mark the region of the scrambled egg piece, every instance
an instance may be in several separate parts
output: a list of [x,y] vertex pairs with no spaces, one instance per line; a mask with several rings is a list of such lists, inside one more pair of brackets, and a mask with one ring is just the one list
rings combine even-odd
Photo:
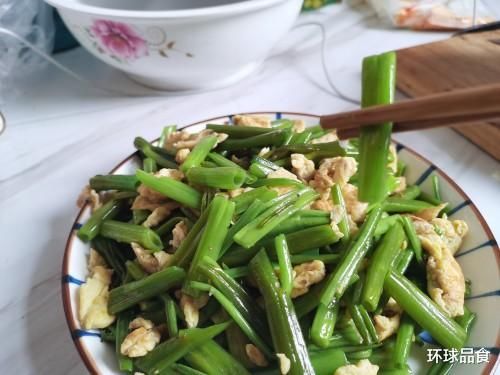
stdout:
[[297,176],[303,181],[309,181],[313,176],[315,172],[315,166],[313,161],[308,159],[302,154],[291,154],[291,159],[292,169],[293,173]]
[[107,265],[104,259],[95,249],[91,248],[90,251],[88,264],[88,268],[91,273],[97,266],[101,266],[105,268],[107,267]]
[[327,133],[320,137],[312,140],[311,143],[314,144],[326,143],[333,142],[338,140],[338,137],[335,130],[334,130],[327,132]]
[[[391,157],[391,161],[389,162],[387,166],[390,171],[392,174],[396,174],[398,170],[398,157],[395,145],[394,144],[390,144],[389,149],[389,153]],[[400,177],[395,177],[396,181],[396,185],[395,187],[391,192],[392,194],[399,193],[405,190],[407,186],[406,178],[402,176],[398,176]]]
[[391,336],[396,333],[399,328],[402,310],[395,300],[391,297],[385,307],[381,315],[374,315],[374,323],[377,333],[379,342],[380,342]]
[[359,223],[363,221],[366,215],[368,207],[368,203],[359,201],[358,196],[358,188],[351,184],[346,184],[341,187],[343,197],[345,202],[347,212],[355,223]]
[[[336,157],[324,159],[315,173],[313,178],[309,183],[316,191],[320,193],[320,198],[314,202],[311,207],[315,209],[326,211],[331,211],[334,206],[330,194],[330,188],[336,183],[342,186],[343,194],[346,201],[346,207],[348,208],[348,213],[351,214],[350,210],[360,208],[356,205],[354,205],[354,198],[357,200],[357,188],[355,196],[353,194],[352,189],[344,188],[348,185],[354,187],[354,186],[347,184],[348,180],[357,172],[357,163],[353,157]],[[349,194],[350,200],[350,206],[347,207],[347,200],[346,194]],[[353,218],[355,222],[359,220]]]
[[[170,199],[162,194],[141,184],[137,190],[139,194],[135,199],[132,205],[131,209],[144,209],[148,210],[153,211],[157,208],[171,201]],[[179,181],[183,179],[184,177],[183,173],[176,169],[169,169],[163,168],[154,174],[155,177],[168,177]]]
[[184,176],[183,172],[177,169],[173,169],[163,168],[153,174],[156,177],[168,177],[174,179],[178,181],[183,180]]
[[153,211],[157,208],[161,206],[169,201],[169,199],[163,195],[149,188],[144,185],[140,185],[137,190],[139,194],[135,199],[130,209],[137,210],[135,209]]
[[153,350],[156,345],[160,342],[161,336],[159,331],[155,328],[153,323],[149,320],[144,319],[141,317],[136,318],[130,323],[129,328],[133,330],[125,338],[121,345],[120,350],[121,354],[132,358],[145,356],[149,352]]
[[109,295],[109,286],[111,283],[112,270],[106,268],[103,259],[95,253],[95,250],[91,249],[91,257],[89,265],[90,276],[86,278],[86,283],[79,288],[79,318],[81,324],[84,329],[95,329],[104,328],[114,323],[115,317],[108,313],[107,306]]
[[176,152],[175,159],[178,164],[182,164],[186,159],[190,152],[190,149],[188,148],[181,148]]
[[293,130],[297,133],[301,133],[306,129],[306,125],[304,120],[297,119],[299,120],[293,120],[293,127],[292,125]]
[[132,241],[131,246],[142,269],[148,273],[154,273],[159,271],[167,267],[172,256],[164,251],[160,251],[152,253],[145,249],[140,245]]
[[313,187],[320,193],[330,193],[329,189],[336,183],[342,185],[346,184],[349,180],[357,171],[357,163],[355,159],[351,157],[336,157],[332,158],[323,159],[310,184]]
[[[338,237],[341,238],[343,237],[343,233],[340,230],[338,226],[339,222],[342,220],[341,211],[341,207],[332,203],[332,207],[330,211],[330,224],[332,228]],[[358,227],[356,223],[352,219],[351,215],[347,214],[348,225],[350,234],[354,234],[358,231]],[[318,202],[325,202],[323,201],[315,201]]]
[[395,145],[391,143],[389,147],[389,153],[391,157],[391,161],[388,163],[388,167],[391,172],[395,174],[397,172],[398,166],[398,157],[396,147]]
[[129,323],[129,329],[136,329],[142,327],[148,329],[153,329],[154,327],[154,325],[152,321],[145,319],[144,318],[139,316],[139,317],[136,318]]
[[82,208],[87,202],[90,203],[92,211],[93,212],[102,206],[102,203],[100,195],[93,189],[91,189],[89,185],[86,185],[80,194],[77,200],[77,206],[78,208]]
[[427,285],[429,294],[434,301],[446,312],[452,317],[463,315],[464,298],[465,290],[465,279],[460,266],[453,255],[459,248],[463,238],[466,234],[468,230],[467,224],[460,220],[449,221],[447,218],[437,218],[433,219],[429,222],[416,217],[412,217],[415,228],[423,247],[429,255],[427,262]]
[[379,366],[372,364],[368,359],[364,359],[360,361],[355,365],[351,365],[353,364],[343,366],[339,368],[335,371],[334,375],[376,375],[378,372]]
[[185,320],[188,328],[194,328],[198,325],[199,317],[199,310],[207,304],[209,296],[205,294],[196,299],[186,294],[182,294],[180,300],[180,305],[182,312],[183,310]]
[[267,116],[249,115],[235,115],[233,118],[234,125],[239,126],[250,127],[271,128],[271,120]]
[[170,216],[172,212],[179,207],[179,203],[172,201],[168,202],[155,208],[149,216],[145,220],[142,225],[149,228],[155,227],[157,226]]
[[332,200],[328,197],[322,200],[320,196],[320,199],[318,199],[311,204],[311,209],[319,210],[329,212],[333,210],[334,209],[334,205]]
[[[266,177],[270,179],[275,178],[284,178],[299,181],[296,175],[293,173],[289,171],[284,168],[281,167],[275,171],[270,172]],[[279,195],[282,195],[294,189],[294,187],[292,186],[279,186],[277,187],[272,187],[271,189],[276,191]]]
[[439,214],[446,206],[444,203],[437,206],[433,206],[420,211],[414,214],[416,216],[427,221],[430,221],[437,218]]
[[267,176],[267,178],[285,178],[294,180],[298,181],[298,180],[297,176],[293,173],[289,171],[284,168],[281,167],[275,171],[270,172]]
[[245,351],[250,361],[257,366],[261,367],[265,367],[269,364],[264,355],[255,345],[251,344],[246,344],[245,347]]
[[407,185],[406,178],[402,176],[398,177],[396,177],[397,186],[395,188],[391,193],[400,193],[404,191],[406,189]]
[[198,133],[190,133],[184,130],[172,132],[169,136],[165,141],[163,146],[167,151],[172,152],[176,152],[181,149],[187,149],[192,150],[201,139],[209,136],[214,135],[218,138],[214,148],[220,143],[227,139],[229,135],[221,133],[217,133],[209,129],[205,129]]
[[453,255],[460,248],[463,238],[468,234],[468,226],[466,222],[462,220],[455,220],[451,221],[446,218],[435,218],[428,222],[417,217],[412,216],[414,226],[424,248],[431,254],[438,252],[441,247],[447,247]]
[[174,249],[177,249],[180,245],[186,236],[188,232],[188,228],[185,222],[184,221],[180,221],[180,222],[176,224],[172,231],[173,238],[169,242],[170,246],[171,244]]
[[289,373],[291,367],[291,363],[290,359],[284,354],[282,353],[276,353],[277,358],[278,358],[280,370],[281,375],[285,375]]
[[463,305],[464,307],[465,281],[463,273],[458,263],[449,251],[443,251],[441,259],[430,256],[427,262],[427,274],[428,290],[429,294],[434,301],[447,312],[450,317],[461,316],[464,312]]
[[227,191],[228,195],[230,198],[234,198],[242,194],[243,193],[253,190],[253,188],[251,187],[246,187],[244,188],[239,188]]
[[330,225],[332,229],[338,238],[342,238],[343,234],[340,230],[339,226],[338,225],[342,219],[342,215],[341,206],[337,205],[334,205],[330,213]]
[[293,288],[291,293],[291,297],[295,298],[304,294],[308,292],[311,285],[317,284],[324,279],[326,273],[325,266],[323,262],[319,260],[314,260],[314,261],[303,263],[294,267],[293,271],[294,275],[293,282]]

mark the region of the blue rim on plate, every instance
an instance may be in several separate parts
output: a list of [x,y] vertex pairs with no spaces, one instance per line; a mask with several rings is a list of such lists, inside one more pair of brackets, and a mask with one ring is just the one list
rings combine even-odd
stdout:
[[[84,205],[80,210],[72,225],[66,244],[62,267],[62,300],[67,323],[74,343],[89,372],[96,374],[100,373],[97,365],[85,346],[81,339],[88,336],[100,339],[100,331],[92,330],[85,330],[78,328],[77,318],[73,313],[71,307],[70,285],[81,285],[86,282],[73,276],[69,272],[69,260],[71,255],[72,243],[76,236],[76,232],[83,224],[79,221],[88,205]],[[462,201],[454,206],[447,216],[452,216],[464,209],[465,207],[469,207],[479,222],[488,240],[467,249],[461,250],[455,255],[458,258],[490,248],[496,260],[497,270],[500,276],[500,249],[488,225],[477,208],[464,191],[448,176],[439,168],[421,155],[401,143],[394,141],[398,154],[404,150],[408,152],[415,158],[428,165],[427,169],[416,178],[415,185],[423,185],[432,173],[436,173],[450,184],[453,189],[461,196]],[[500,333],[497,329],[495,345],[487,348],[490,352],[489,361],[481,372],[482,375],[494,374],[500,366],[499,356],[500,344]],[[305,117],[319,120],[319,116],[307,113],[262,111],[260,112],[247,112],[246,114],[256,115],[257,114],[272,116],[280,120],[284,115]],[[219,116],[187,125],[181,129],[187,129],[195,126],[217,121],[225,121],[232,123],[233,114],[226,116]],[[500,297],[500,290],[492,290],[467,297],[468,301],[492,297]],[[131,161],[138,153],[133,153],[111,170],[110,174],[114,173],[125,164]],[[424,334],[419,337],[428,342],[432,339]]]

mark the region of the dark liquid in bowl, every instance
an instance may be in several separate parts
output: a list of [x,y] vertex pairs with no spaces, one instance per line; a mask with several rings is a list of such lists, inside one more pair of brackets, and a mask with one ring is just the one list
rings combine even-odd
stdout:
[[122,10],[150,11],[185,10],[225,5],[246,2],[250,0],[77,0],[77,2],[85,5]]

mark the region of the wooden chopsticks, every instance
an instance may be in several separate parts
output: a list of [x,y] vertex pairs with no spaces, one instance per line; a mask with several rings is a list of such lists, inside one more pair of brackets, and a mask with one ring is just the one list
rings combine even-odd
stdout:
[[394,122],[393,132],[427,129],[455,125],[462,123],[496,119],[500,118],[500,85],[495,84],[431,95],[414,99],[401,101],[388,105],[375,106],[358,110],[329,115],[321,116],[320,123],[324,129],[337,129],[338,136],[343,139],[359,135],[360,126],[376,126],[381,123],[388,122]]

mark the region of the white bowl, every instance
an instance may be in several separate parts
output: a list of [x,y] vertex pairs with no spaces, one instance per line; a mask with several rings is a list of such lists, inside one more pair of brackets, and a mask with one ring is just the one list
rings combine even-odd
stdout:
[[[435,174],[440,178],[441,193],[444,200],[450,202],[452,208],[449,215],[452,219],[462,219],[468,223],[470,230],[456,256],[467,278],[472,281],[472,292],[465,304],[478,315],[466,346],[474,349],[485,348],[491,352],[487,363],[471,364],[457,364],[453,369],[454,375],[496,374],[499,366],[498,356],[499,346],[500,276],[500,253],[498,245],[484,219],[465,193],[441,170],[418,154],[405,146],[397,144],[399,158],[407,164],[406,176],[410,184],[417,184],[427,193],[432,192],[431,175]],[[78,288],[86,278],[89,245],[82,242],[76,235],[76,230],[90,217],[90,207],[86,206],[80,212],[76,218],[66,246],[62,270],[62,289],[63,301],[67,322],[76,346],[89,371],[94,374],[118,374],[114,346],[101,342],[99,331],[83,330],[78,321]],[[426,352],[415,344],[410,361],[414,374],[425,374],[425,370],[429,365],[426,361]],[[132,174],[141,164],[137,155],[133,154],[116,166],[111,173],[122,174]],[[281,118],[302,119],[309,125],[315,125],[320,120],[318,116],[306,114],[265,112],[259,114]],[[222,124],[231,121],[231,116],[217,117],[184,127],[187,131],[198,132],[205,128],[206,124]],[[428,340],[428,336],[421,334],[421,339]]]
[[201,90],[214,89],[235,83],[254,71],[265,59],[274,45],[292,26],[300,11],[302,0],[91,0],[44,0],[56,8],[69,29],[80,43],[97,58],[123,71],[135,81],[154,88],[169,90]]

